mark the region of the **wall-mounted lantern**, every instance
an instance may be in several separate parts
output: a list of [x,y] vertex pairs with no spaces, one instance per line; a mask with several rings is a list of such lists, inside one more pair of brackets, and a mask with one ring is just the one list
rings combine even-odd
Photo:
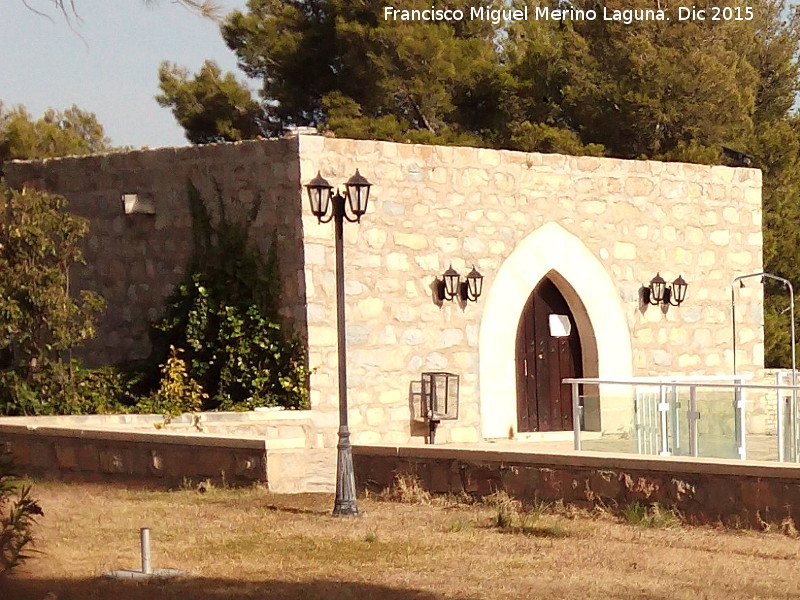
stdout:
[[442,275],[441,279],[438,284],[438,298],[440,301],[449,300],[459,297],[464,302],[471,301],[475,302],[480,296],[482,292],[483,280],[483,276],[473,267],[469,274],[461,282],[461,277],[457,271],[455,271],[451,265]]
[[660,304],[674,306],[678,306],[685,300],[688,286],[687,282],[680,275],[669,285],[658,273],[650,282],[649,286],[642,286],[642,298],[644,303],[656,306]]
[[453,373],[441,372],[423,372],[421,376],[421,396],[420,417],[429,422],[429,443],[434,445],[436,428],[442,420],[454,420],[458,418],[459,398],[459,376]]

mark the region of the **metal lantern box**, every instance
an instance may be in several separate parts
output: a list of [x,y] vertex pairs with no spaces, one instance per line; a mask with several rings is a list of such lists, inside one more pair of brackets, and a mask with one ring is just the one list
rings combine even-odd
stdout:
[[436,426],[443,420],[454,420],[458,418],[459,396],[459,376],[453,373],[441,372],[424,372],[421,376],[421,402],[422,416],[430,423],[430,436],[429,443],[434,444]]

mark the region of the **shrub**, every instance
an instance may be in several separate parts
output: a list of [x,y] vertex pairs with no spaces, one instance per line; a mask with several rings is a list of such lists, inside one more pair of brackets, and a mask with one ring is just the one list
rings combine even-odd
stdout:
[[0,577],[21,563],[31,555],[25,553],[33,541],[33,532],[37,516],[43,516],[43,511],[37,500],[31,497],[31,486],[21,484],[18,477],[14,474],[11,454],[3,451],[0,455]]
[[202,409],[247,410],[262,406],[281,406],[289,408],[308,408],[308,375],[303,344],[280,325],[277,313],[279,278],[274,236],[269,252],[264,257],[249,242],[248,227],[260,210],[260,201],[254,202],[247,221],[239,224],[228,219],[223,201],[219,197],[215,224],[197,189],[189,185],[188,196],[194,231],[194,250],[186,281],[178,287],[168,301],[164,317],[152,330],[154,354],[151,363],[162,362],[170,346],[184,348],[188,374],[199,383],[208,396]]
[[162,372],[162,378],[159,388],[151,397],[140,402],[136,407],[142,412],[151,412],[164,415],[164,424],[169,424],[173,418],[187,412],[196,412],[201,410],[203,401],[207,396],[197,382],[188,375],[185,361],[178,356],[183,351],[172,346],[170,350],[170,358],[161,366]]
[[680,524],[680,516],[676,511],[661,507],[658,503],[650,504],[646,504],[639,501],[634,501],[621,509],[621,516],[624,521],[632,525],[640,526],[646,528],[666,528],[676,526]]
[[11,369],[0,372],[0,414],[16,416],[21,415],[39,416],[79,414],[102,414],[127,412],[136,401],[131,389],[135,381],[117,369],[111,368],[87,369],[81,367],[76,360],[70,363],[46,362],[39,368]]
[[81,242],[88,229],[86,220],[66,212],[67,202],[63,197],[28,188],[13,191],[0,180],[0,307],[0,354],[4,354],[0,367],[17,367],[28,364],[33,360],[40,364],[94,335],[94,317],[105,304],[95,292],[70,289],[69,269],[74,264],[83,262]]

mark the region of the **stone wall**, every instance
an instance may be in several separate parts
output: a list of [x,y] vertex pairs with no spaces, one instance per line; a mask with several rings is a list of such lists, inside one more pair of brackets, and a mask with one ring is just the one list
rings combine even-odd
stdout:
[[[471,148],[436,147],[303,136],[300,141],[301,180],[307,183],[319,170],[332,184],[341,184],[357,169],[374,184],[372,202],[360,225],[345,225],[349,380],[352,428],[357,443],[401,442],[425,432],[410,420],[409,391],[425,370],[453,371],[461,376],[461,412],[458,422],[442,424],[436,440],[456,442],[505,436],[516,427],[514,340],[522,306],[538,280],[547,273],[556,280],[575,313],[585,348],[595,347],[594,364],[584,364],[585,376],[616,377],[732,373],[730,285],[734,276],[762,270],[761,172],[751,169],[524,153]],[[304,212],[309,343],[311,352],[313,405],[335,422],[336,394],[335,296],[332,228]],[[737,371],[757,374],[763,367],[762,288],[757,284],[737,291]],[[433,297],[434,282],[450,264],[463,275],[474,265],[485,276],[484,295],[475,304],[437,303]],[[670,281],[681,274],[689,284],[687,301],[677,308],[642,306],[639,289],[658,273]],[[625,412],[610,429],[622,430],[631,417]]]
[[240,485],[267,484],[267,443],[264,439],[249,438],[230,439],[218,437],[191,438],[183,435],[158,433],[99,431],[41,427],[30,430],[13,425],[0,424],[0,441],[4,450],[12,453],[16,466],[25,474],[42,478],[84,481],[130,482],[161,487],[174,487],[182,485],[185,480],[196,481],[207,479],[217,484]]
[[[188,183],[194,184],[215,219],[219,212],[217,199],[221,197],[228,219],[244,223],[258,197],[264,204],[251,225],[251,240],[265,253],[275,231],[281,271],[283,318],[305,338],[305,301],[296,139],[160,149],[36,161],[11,161],[3,166],[10,186],[31,185],[66,196],[71,211],[90,220],[90,229],[83,246],[86,265],[73,270],[72,289],[92,289],[104,297],[107,307],[98,324],[98,335],[77,352],[91,364],[114,364],[145,358],[149,352],[148,324],[161,316],[165,300],[183,278],[193,249],[193,231],[187,192]],[[120,194],[134,194],[155,204],[156,215],[124,215]]]
[[[231,423],[237,420],[247,433],[224,431],[213,433],[189,432],[178,427],[157,431],[152,426],[155,416],[129,415],[120,418],[129,421],[124,429],[109,416],[102,425],[100,416],[37,418],[7,417],[0,420],[0,450],[11,452],[16,467],[24,474],[41,478],[74,481],[118,482],[162,488],[173,488],[206,480],[218,485],[243,486],[262,485],[276,493],[321,492],[331,493],[335,488],[336,449],[330,448],[311,448],[303,437],[303,428],[298,435],[292,431],[300,420],[288,415],[289,419],[262,419],[256,414],[215,420]],[[150,426],[149,430],[132,430],[136,420]],[[269,423],[280,432],[265,430]]]
[[[428,427],[412,419],[411,405],[422,371],[450,371],[461,376],[459,420],[441,424],[436,441],[468,441],[516,434],[515,334],[524,303],[543,276],[553,279],[574,313],[584,352],[583,375],[616,379],[650,375],[700,375],[732,372],[730,284],[734,276],[762,270],[761,173],[750,169],[333,139],[314,135],[289,139],[6,164],[6,175],[14,186],[27,181],[67,196],[74,211],[91,219],[85,267],[76,271],[75,284],[99,291],[109,302],[97,338],[84,353],[93,362],[123,362],[148,354],[147,323],[159,316],[165,298],[181,278],[191,251],[192,233],[185,188],[189,180],[210,200],[219,188],[229,213],[244,217],[258,195],[266,204],[251,226],[254,239],[263,247],[276,227],[282,279],[282,315],[308,341],[315,447],[335,446],[338,403],[333,225],[319,224],[306,208],[302,186],[319,172],[334,185],[341,185],[358,169],[374,184],[370,206],[360,225],[345,225],[345,265],[350,418],[354,442],[422,442]],[[762,287],[751,284],[737,292],[737,372],[758,375],[763,366]],[[474,265],[484,276],[484,293],[477,303],[439,302],[435,296],[436,281],[450,264],[463,275]],[[677,309],[641,305],[641,287],[658,273],[670,282],[680,274],[689,284],[687,301]],[[598,429],[620,433],[631,425],[631,402],[609,388],[593,414]],[[157,215],[122,215],[121,193],[135,193],[154,201]]]
[[781,524],[788,518],[800,523],[800,508],[796,501],[800,488],[800,467],[790,464],[765,464],[707,459],[700,463],[692,459],[570,453],[560,454],[509,452],[429,447],[354,447],[354,466],[357,490],[379,491],[392,486],[398,474],[417,478],[422,488],[434,493],[467,494],[482,497],[501,490],[527,503],[562,501],[588,507],[598,505],[606,509],[621,509],[636,501],[646,505],[658,503],[661,507],[675,509],[691,522],[763,529],[768,524]]

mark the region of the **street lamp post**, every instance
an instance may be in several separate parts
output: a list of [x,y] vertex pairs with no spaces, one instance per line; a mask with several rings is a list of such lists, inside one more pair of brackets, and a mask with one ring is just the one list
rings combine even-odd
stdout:
[[[733,372],[735,377],[737,368],[736,357],[736,323],[735,300],[735,289],[737,281],[743,288],[745,279],[756,277],[761,277],[762,285],[765,279],[771,279],[782,283],[789,292],[790,330],[791,355],[792,367],[792,399],[790,421],[791,435],[791,447],[792,460],[797,460],[798,444],[798,434],[797,430],[798,420],[797,391],[796,339],[794,311],[794,293],[792,284],[788,279],[765,272],[759,272],[735,277],[731,284],[731,306],[733,341]],[[779,460],[783,460],[784,451],[783,444],[779,444]],[[779,406],[782,399],[778,398]],[[779,427],[783,426],[782,422]]]
[[[337,191],[319,174],[306,185],[312,212],[321,224],[333,220],[335,225],[335,251],[336,269],[338,360],[339,421],[337,452],[336,494],[333,512],[333,516],[358,516],[356,500],[354,477],[348,418],[346,363],[345,307],[344,288],[343,229],[343,221],[358,222],[366,211],[371,184],[358,171],[346,182],[344,195]],[[347,205],[353,216],[348,215]]]

